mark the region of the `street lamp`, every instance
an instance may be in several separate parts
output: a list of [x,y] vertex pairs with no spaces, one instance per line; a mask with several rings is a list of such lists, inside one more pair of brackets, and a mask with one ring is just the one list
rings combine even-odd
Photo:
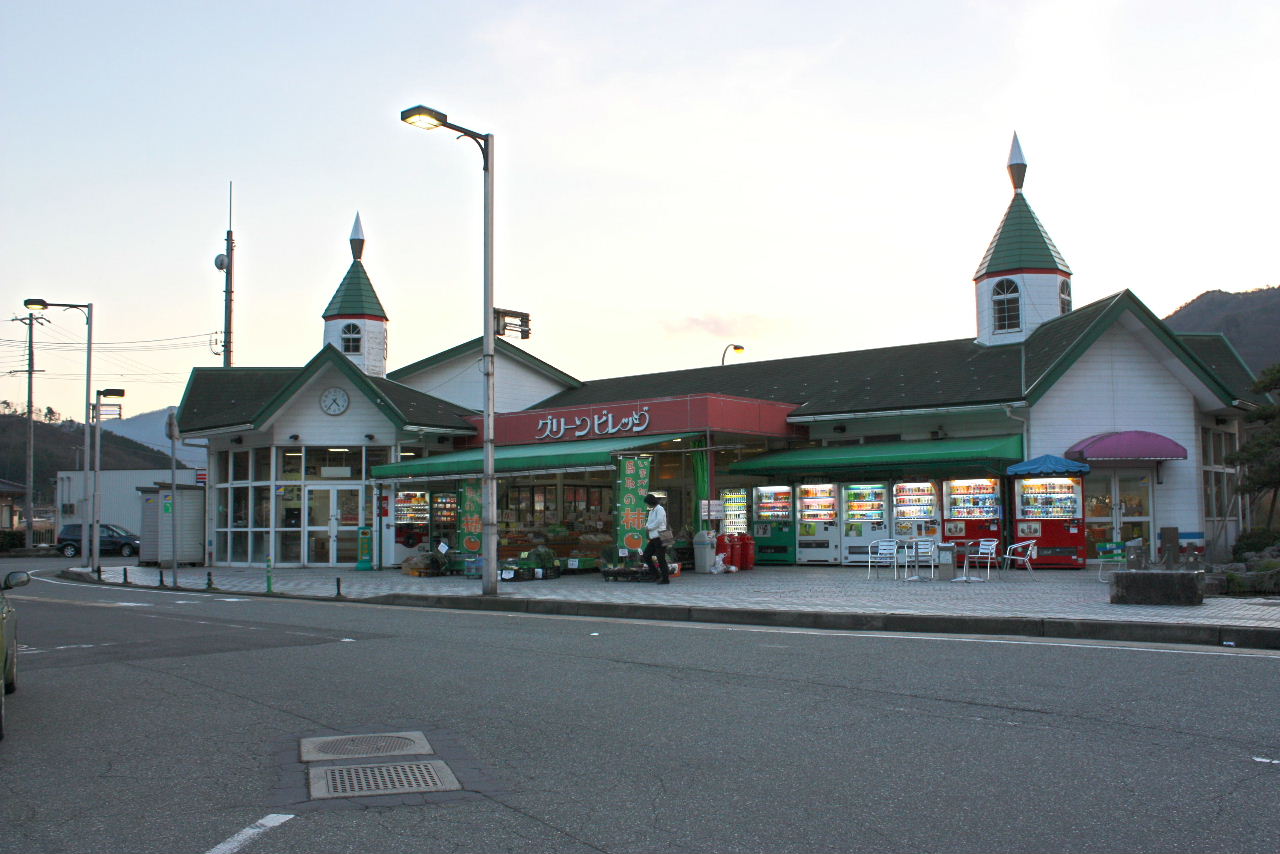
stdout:
[[726,346],[722,352],[721,366],[724,366],[727,354],[730,350],[734,351],[735,353],[744,351],[745,349],[744,345],[734,344],[730,344]]
[[[95,434],[94,438],[95,452],[93,474],[93,491],[92,512],[93,524],[90,569],[99,568],[100,548],[100,511],[101,507],[100,484],[102,398],[121,398],[125,396],[124,390],[112,388],[99,390],[95,394],[94,406]],[[82,538],[82,551],[85,542]]]
[[494,377],[495,327],[493,287],[493,210],[494,134],[482,134],[449,122],[445,113],[420,105],[401,111],[401,121],[428,131],[442,126],[469,138],[477,144],[481,152],[484,172],[483,227],[483,331],[482,372],[484,384],[482,506],[482,595],[497,595],[497,564],[496,487],[494,453],[494,412],[495,406]]
[[81,555],[84,566],[89,567],[88,555],[85,546],[89,539],[88,516],[90,497],[89,486],[90,464],[90,430],[92,382],[91,377],[93,326],[93,303],[81,304],[52,303],[40,298],[31,298],[24,301],[24,307],[30,310],[46,310],[52,307],[81,310],[85,314],[87,326],[86,351],[84,442],[83,475],[84,473],[81,536]]

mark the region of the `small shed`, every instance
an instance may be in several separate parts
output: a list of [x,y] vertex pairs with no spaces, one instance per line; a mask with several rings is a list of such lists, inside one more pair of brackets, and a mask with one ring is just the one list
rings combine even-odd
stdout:
[[137,487],[141,502],[141,544],[139,564],[166,566],[173,560],[173,534],[176,525],[178,563],[185,565],[204,565],[204,553],[205,486],[178,483],[176,501],[170,483],[159,482],[149,486]]

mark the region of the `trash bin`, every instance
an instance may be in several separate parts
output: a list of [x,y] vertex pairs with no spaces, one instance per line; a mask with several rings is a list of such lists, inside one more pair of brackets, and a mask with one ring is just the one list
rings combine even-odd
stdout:
[[704,530],[696,533],[693,539],[694,567],[695,572],[702,573],[710,573],[715,564],[716,544],[716,536],[714,531]]

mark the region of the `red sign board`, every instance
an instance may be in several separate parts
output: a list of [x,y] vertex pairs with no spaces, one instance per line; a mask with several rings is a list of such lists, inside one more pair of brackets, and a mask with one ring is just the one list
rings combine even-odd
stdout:
[[[670,434],[680,432],[713,432],[782,437],[798,436],[801,431],[786,421],[787,415],[796,408],[796,404],[712,394],[697,394],[581,406],[496,414],[494,423],[495,444],[512,445]],[[471,416],[467,419],[481,432],[483,424],[481,416]],[[481,443],[478,436],[466,444],[473,446]]]

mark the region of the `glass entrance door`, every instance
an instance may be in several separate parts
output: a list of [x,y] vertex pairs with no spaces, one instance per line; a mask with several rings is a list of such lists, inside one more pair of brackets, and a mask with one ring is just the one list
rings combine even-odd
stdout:
[[1096,469],[1085,477],[1086,527],[1089,558],[1097,558],[1097,542],[1142,540],[1150,554],[1152,544],[1151,535],[1152,513],[1152,471],[1140,469],[1101,470]]
[[356,563],[358,530],[361,523],[360,489],[344,487],[307,487],[305,532],[306,546],[305,564],[311,566],[331,566]]

